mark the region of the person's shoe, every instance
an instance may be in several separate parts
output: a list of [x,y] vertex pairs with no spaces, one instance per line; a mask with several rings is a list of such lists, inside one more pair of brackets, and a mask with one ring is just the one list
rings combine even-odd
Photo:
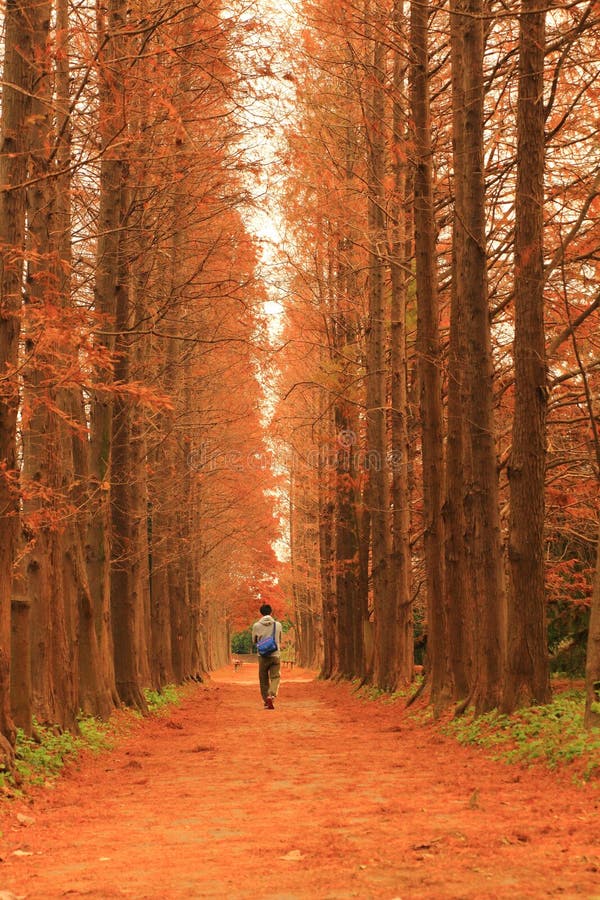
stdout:
[[274,705],[273,698],[269,696],[266,700],[264,705],[266,709],[274,710]]

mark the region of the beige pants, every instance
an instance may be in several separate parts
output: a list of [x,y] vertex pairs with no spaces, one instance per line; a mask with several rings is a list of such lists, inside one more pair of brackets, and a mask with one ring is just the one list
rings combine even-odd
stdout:
[[268,696],[276,697],[279,688],[280,680],[280,658],[277,656],[269,656],[265,657],[259,656],[258,660],[259,664],[259,679],[261,694],[264,702]]

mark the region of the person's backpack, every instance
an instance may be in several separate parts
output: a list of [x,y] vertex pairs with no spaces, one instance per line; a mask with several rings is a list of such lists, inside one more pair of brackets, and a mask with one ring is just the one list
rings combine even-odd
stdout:
[[278,647],[275,638],[277,622],[274,622],[272,635],[269,635],[260,639],[257,643],[257,651],[260,656],[268,656],[277,651]]

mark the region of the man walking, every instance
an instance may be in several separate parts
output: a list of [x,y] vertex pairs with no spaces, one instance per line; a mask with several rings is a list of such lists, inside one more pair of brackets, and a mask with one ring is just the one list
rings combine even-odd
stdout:
[[263,656],[258,646],[259,675],[259,683],[265,709],[274,710],[274,700],[277,695],[280,681],[280,658],[282,627],[272,616],[272,607],[268,604],[263,604],[260,608],[261,617],[252,627],[252,642],[255,647],[265,639],[273,638],[275,649]]

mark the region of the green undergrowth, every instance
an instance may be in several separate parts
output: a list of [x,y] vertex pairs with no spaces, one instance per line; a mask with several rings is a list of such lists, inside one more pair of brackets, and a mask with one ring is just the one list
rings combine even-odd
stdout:
[[144,692],[145,697],[150,713],[164,712],[168,708],[179,705],[182,699],[183,693],[183,687],[172,685],[168,685],[159,690],[146,689]]
[[563,767],[571,768],[574,780],[586,782],[600,778],[600,729],[585,730],[583,722],[586,695],[580,690],[569,690],[558,694],[550,704],[522,709],[510,716],[494,711],[476,718],[469,712],[443,725],[441,730],[463,744],[474,745],[492,752],[492,757],[509,763],[519,763],[527,765],[543,764],[552,769]]
[[[98,752],[111,749],[119,736],[123,735],[139,716],[139,712],[132,710],[121,710],[111,720],[105,721],[89,716],[80,716],[78,720],[78,730],[76,734],[50,726],[45,726],[33,721],[33,736],[27,736],[22,729],[17,729],[14,772],[0,772],[0,792],[8,797],[22,795],[28,787],[52,783],[67,763],[75,760],[82,751]],[[169,685],[158,691],[145,689],[144,693],[150,714],[163,714],[181,702],[184,689],[173,685]]]
[[354,687],[353,692],[359,699],[369,701],[374,701],[389,697],[385,692],[373,685],[367,684],[360,684],[359,681],[353,682]]
[[81,717],[78,721],[79,730],[77,734],[54,727],[43,726],[33,721],[33,736],[27,736],[22,729],[17,729],[17,735],[15,751],[15,773],[4,772],[0,776],[0,784],[8,793],[12,788],[15,793],[21,793],[29,786],[44,784],[54,781],[67,762],[74,760],[84,748],[96,752],[112,747],[112,729],[110,724],[90,717]]

